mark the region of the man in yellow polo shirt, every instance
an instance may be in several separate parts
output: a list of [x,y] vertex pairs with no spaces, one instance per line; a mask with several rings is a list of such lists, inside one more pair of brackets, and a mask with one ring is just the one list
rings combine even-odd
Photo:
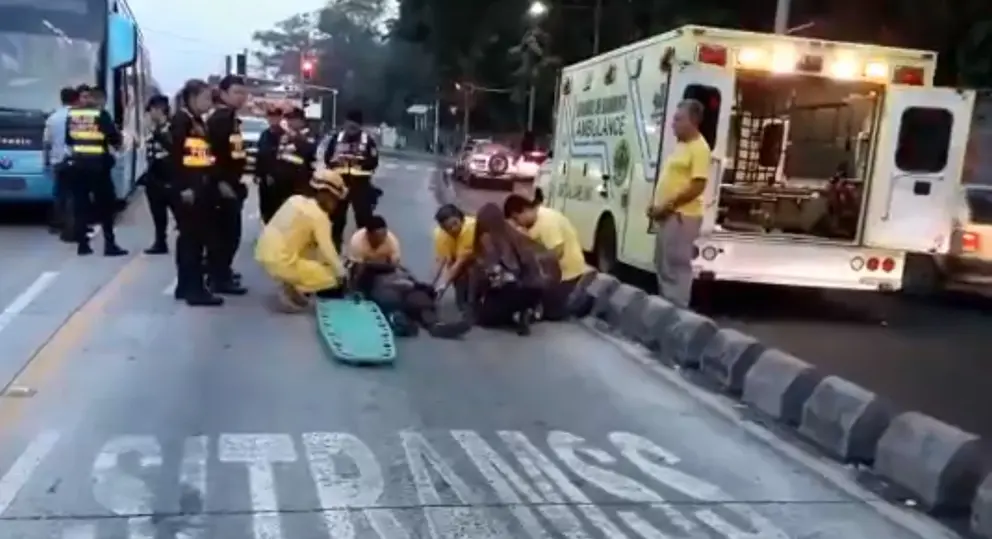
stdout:
[[659,175],[652,203],[647,210],[647,217],[657,224],[654,229],[656,237],[655,263],[660,295],[679,307],[687,308],[690,302],[693,274],[691,265],[695,242],[700,233],[704,210],[703,196],[709,176],[711,149],[698,129],[705,109],[698,101],[689,99],[680,102],[673,117],[672,128],[678,141],[673,151],[665,161]]
[[510,194],[504,202],[504,215],[519,227],[531,238],[556,256],[561,274],[561,282],[549,290],[543,305],[543,318],[547,320],[559,320],[567,317],[567,299],[583,274],[588,271],[576,230],[567,217],[557,210],[541,205],[518,194]]
[[453,204],[445,204],[439,208],[435,215],[436,227],[434,231],[434,244],[437,263],[437,272],[434,280],[437,291],[443,291],[453,284],[456,292],[456,299],[460,306],[464,306],[468,300],[467,271],[474,250],[475,230],[475,218],[466,215]]

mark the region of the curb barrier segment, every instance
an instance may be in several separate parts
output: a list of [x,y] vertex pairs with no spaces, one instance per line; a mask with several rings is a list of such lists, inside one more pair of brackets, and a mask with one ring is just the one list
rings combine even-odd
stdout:
[[614,276],[597,272],[594,277],[586,288],[586,292],[593,301],[591,315],[597,318],[603,319],[609,307],[609,300],[614,291],[621,285],[618,279]]
[[759,355],[758,359],[745,376],[742,394],[742,400],[775,419],[780,420],[791,426],[797,426],[801,420],[803,406],[823,376],[809,364],[778,349],[768,349]]
[[596,277],[598,272],[590,271],[582,275],[567,300],[567,304],[568,312],[575,316],[580,318],[588,316],[592,309],[593,300],[588,292],[588,287]]
[[675,305],[660,297],[660,296],[648,296],[639,314],[639,334],[634,336],[637,341],[652,351],[659,351],[670,326],[674,323],[674,319],[678,313],[678,309]]
[[992,539],[992,473],[985,478],[980,486],[972,508],[971,531],[981,537]]
[[874,461],[880,438],[889,426],[893,416],[890,406],[875,394],[855,384],[835,376],[826,376],[815,388],[803,407],[798,432],[812,441],[830,455],[843,461],[870,464]]
[[662,339],[660,352],[663,356],[674,361],[677,365],[688,368],[697,368],[703,351],[716,333],[718,329],[715,323],[706,317],[687,309],[678,309],[668,328],[667,335]]
[[739,396],[743,389],[744,380],[747,373],[761,355],[767,348],[755,338],[733,329],[719,329],[707,344],[700,357],[699,365],[702,372],[710,378],[716,381],[722,390],[732,395]]
[[607,308],[602,318],[623,336],[632,337],[640,333],[639,323],[642,310],[648,294],[641,289],[625,284],[620,284],[610,295],[607,301]]
[[910,491],[928,511],[968,512],[974,502],[979,482],[983,473],[983,468],[979,437],[917,412],[907,412],[896,417],[880,439],[873,468],[881,476],[897,485]]

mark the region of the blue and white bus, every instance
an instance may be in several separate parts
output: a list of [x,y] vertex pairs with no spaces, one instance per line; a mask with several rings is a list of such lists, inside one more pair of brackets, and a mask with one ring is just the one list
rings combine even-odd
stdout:
[[148,127],[143,106],[148,97],[157,91],[150,72],[150,62],[132,13],[123,0],[0,0],[0,202],[27,203],[47,203],[52,198],[52,179],[43,166],[42,152],[44,125],[47,116],[60,106],[59,93],[63,87],[87,84],[103,88],[107,94],[107,108],[125,137],[125,146],[118,155],[113,175],[118,198],[123,201],[133,190],[137,179],[145,168],[142,144]]

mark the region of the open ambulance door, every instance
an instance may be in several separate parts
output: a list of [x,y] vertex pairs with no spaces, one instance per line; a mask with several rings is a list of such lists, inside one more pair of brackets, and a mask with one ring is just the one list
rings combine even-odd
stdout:
[[647,207],[651,202],[665,162],[671,155],[677,142],[671,126],[673,116],[680,102],[687,99],[695,99],[704,105],[704,115],[699,129],[712,149],[712,155],[709,178],[704,195],[705,216],[702,229],[704,234],[712,230],[716,220],[718,196],[723,167],[723,161],[727,154],[730,116],[734,100],[734,84],[733,73],[722,67],[699,63],[673,65],[667,88],[667,101],[662,123],[659,127],[662,131],[656,176],[647,180],[645,193],[631,192],[631,203],[626,220],[622,250],[626,258],[650,267],[654,258],[654,228],[645,215]]
[[948,88],[932,88],[891,86],[884,101],[865,217],[863,240],[868,246],[922,253],[944,254],[948,251],[956,210],[975,96],[974,92]]

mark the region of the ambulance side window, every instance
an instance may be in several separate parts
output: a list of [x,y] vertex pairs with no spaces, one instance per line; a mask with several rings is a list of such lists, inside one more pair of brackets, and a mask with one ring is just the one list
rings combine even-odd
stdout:
[[687,86],[682,99],[692,99],[701,103],[704,108],[703,118],[700,125],[700,131],[703,136],[711,148],[714,146],[718,127],[721,102],[721,95],[719,89],[709,86],[692,84]]
[[940,173],[947,165],[953,121],[953,115],[945,109],[924,107],[908,107],[901,115],[895,158],[896,165],[901,171],[909,173]]

